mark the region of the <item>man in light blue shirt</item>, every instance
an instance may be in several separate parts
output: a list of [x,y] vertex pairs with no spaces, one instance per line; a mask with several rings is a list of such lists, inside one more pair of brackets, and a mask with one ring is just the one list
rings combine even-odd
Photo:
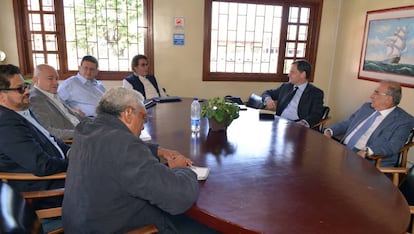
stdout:
[[68,105],[73,108],[78,109],[85,113],[86,116],[95,116],[96,114],[95,110],[99,100],[102,95],[105,91],[105,89],[101,82],[97,81],[95,77],[97,76],[98,72],[98,62],[96,58],[92,56],[88,55],[82,58],[78,74],[67,79],[60,84],[58,90],[58,94],[63,101]]

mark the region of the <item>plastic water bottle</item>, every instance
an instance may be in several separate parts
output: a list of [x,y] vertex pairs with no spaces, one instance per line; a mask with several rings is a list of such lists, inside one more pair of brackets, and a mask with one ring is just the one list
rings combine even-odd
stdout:
[[198,98],[194,98],[192,103],[191,106],[191,131],[195,133],[198,133],[200,130],[200,124],[201,108]]

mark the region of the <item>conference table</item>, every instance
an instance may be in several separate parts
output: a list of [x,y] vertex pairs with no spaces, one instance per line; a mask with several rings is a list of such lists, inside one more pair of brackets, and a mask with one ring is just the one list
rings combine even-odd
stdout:
[[194,165],[209,167],[211,171],[206,181],[200,181],[200,194],[198,200],[186,215],[223,233],[354,233],[404,233],[409,223],[410,215],[408,205],[404,197],[386,176],[381,173],[370,163],[349,150],[338,142],[328,138],[316,131],[278,117],[273,120],[260,120],[258,110],[249,108],[240,111],[240,117],[234,121],[225,132],[209,132],[207,119],[201,119],[201,129],[199,134],[192,134],[190,128],[190,105],[192,99],[182,98],[181,102],[160,103],[148,109],[148,122],[144,125],[154,141],[164,147],[177,150],[194,161]]

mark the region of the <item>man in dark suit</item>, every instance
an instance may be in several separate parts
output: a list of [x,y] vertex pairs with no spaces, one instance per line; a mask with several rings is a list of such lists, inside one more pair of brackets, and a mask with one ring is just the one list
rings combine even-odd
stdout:
[[[393,166],[397,163],[398,157],[396,153],[404,144],[408,136],[411,129],[414,128],[414,118],[398,106],[401,99],[401,87],[399,83],[391,81],[382,81],[378,87],[374,91],[371,95],[371,103],[365,103],[355,112],[348,118],[326,129],[324,134],[329,137],[340,135],[344,135],[341,141],[363,158],[369,155],[389,155],[383,159],[381,166]],[[364,123],[372,122],[368,124]]]
[[123,81],[123,87],[135,89],[143,95],[145,99],[150,99],[156,97],[165,97],[166,95],[164,91],[159,87],[157,82],[155,76],[149,75],[148,72],[148,58],[144,55],[137,55],[132,58],[131,67],[134,73],[126,77]]
[[[29,109],[29,93],[30,84],[24,82],[19,68],[13,65],[9,64],[7,65],[0,65],[0,164],[0,171],[4,172],[25,173],[31,173],[40,176],[44,176],[66,171],[68,163],[66,156],[69,146],[64,143],[60,140],[50,135],[36,120]],[[40,181],[36,182],[30,181],[24,181],[20,182],[9,183],[19,191],[32,191],[63,187],[65,181]]]
[[53,135],[61,139],[69,139],[73,138],[74,128],[80,121],[81,117],[85,115],[83,112],[69,107],[63,102],[57,94],[59,76],[56,70],[52,67],[46,64],[36,65],[33,75],[34,88],[30,90],[30,110],[34,113],[41,125],[47,129]]
[[275,110],[277,115],[287,119],[295,121],[299,124],[309,127],[313,126],[320,121],[323,113],[323,91],[308,82],[311,74],[311,65],[305,60],[298,60],[293,62],[289,73],[289,83],[284,83],[277,89],[266,90],[262,95],[262,99],[265,105],[265,109]]

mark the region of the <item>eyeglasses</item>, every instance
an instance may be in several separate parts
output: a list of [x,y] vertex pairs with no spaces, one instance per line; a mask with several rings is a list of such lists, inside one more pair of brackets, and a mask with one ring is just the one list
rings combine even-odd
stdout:
[[374,90],[373,93],[374,95],[383,96],[389,96],[389,94],[380,92],[376,90]]
[[4,88],[0,89],[0,91],[17,91],[21,94],[25,93],[26,89],[30,89],[31,88],[31,84],[26,82],[23,85],[15,88]]

